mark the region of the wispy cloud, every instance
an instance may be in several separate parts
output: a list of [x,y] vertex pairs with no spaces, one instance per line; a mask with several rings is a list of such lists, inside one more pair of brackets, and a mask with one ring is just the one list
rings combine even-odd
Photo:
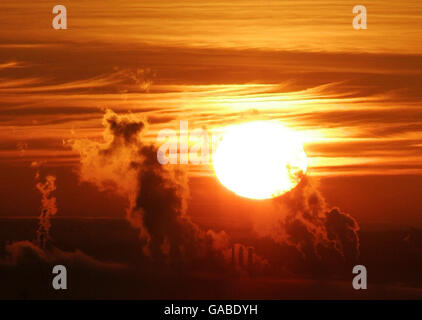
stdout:
[[[167,127],[178,130],[178,120],[188,120],[192,128],[205,127],[211,132],[225,125],[255,119],[270,119],[282,122],[305,135],[311,166],[322,172],[337,172],[342,168],[354,168],[356,174],[365,163],[380,163],[370,169],[374,172],[385,166],[411,163],[411,168],[420,173],[416,162],[420,156],[422,121],[421,107],[422,59],[421,43],[422,39],[421,4],[411,0],[386,5],[385,1],[377,0],[368,5],[369,29],[359,33],[351,27],[353,1],[268,1],[263,4],[252,0],[230,1],[189,1],[177,6],[169,0],[153,3],[138,1],[69,3],[69,29],[59,33],[51,28],[51,9],[56,3],[46,0],[35,3],[24,2],[0,4],[9,27],[0,30],[0,144],[4,161],[23,159],[16,145],[22,142],[29,146],[24,159],[55,153],[55,157],[73,161],[72,155],[59,142],[72,136],[96,138],[101,135],[101,110],[111,107],[117,112],[130,112],[148,117],[150,124],[146,139],[153,141],[158,130]],[[161,23],[164,15],[167,23]]]

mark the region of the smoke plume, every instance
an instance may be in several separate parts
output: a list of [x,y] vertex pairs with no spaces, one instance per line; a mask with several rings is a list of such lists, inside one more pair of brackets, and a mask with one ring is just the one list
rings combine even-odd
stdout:
[[[103,117],[104,133],[104,141],[81,139],[68,141],[71,147],[81,155],[80,180],[95,184],[100,190],[112,189],[125,198],[127,202],[126,218],[134,227],[138,228],[144,253],[159,261],[198,261],[198,259],[225,258],[220,260],[231,261],[231,247],[229,239],[224,232],[218,233],[204,230],[190,220],[186,213],[187,200],[189,196],[187,174],[177,166],[163,166],[157,160],[157,146],[145,143],[144,132],[147,125],[145,120],[132,114],[119,115],[108,109]],[[295,247],[306,261],[318,261],[331,259],[334,255],[345,261],[352,261],[358,258],[359,252],[358,224],[354,218],[336,208],[329,208],[324,199],[310,181],[309,177],[303,177],[301,184],[283,196],[273,200],[276,208],[266,212],[267,218],[260,214],[255,226],[260,236],[269,236],[274,242]]]
[[304,177],[298,186],[281,197],[274,199],[275,208],[269,212],[265,218],[261,217],[260,221],[256,221],[255,226],[257,232],[262,236],[270,236],[277,244],[286,244],[297,249],[305,260],[314,262],[323,261],[327,262],[334,257],[338,257],[343,261],[356,261],[359,256],[359,239],[358,234],[359,226],[357,222],[353,217],[337,208],[330,208],[323,197],[313,185],[310,177]]
[[143,134],[147,124],[145,120],[132,114],[119,115],[108,109],[104,115],[103,124],[105,128],[103,142],[83,139],[67,141],[71,147],[79,153],[81,158],[80,179],[94,184],[101,190],[109,189],[113,190],[127,199],[126,219],[135,227],[139,229],[144,253],[158,260],[180,261],[187,261],[194,262],[203,259],[217,258],[218,262],[225,257],[229,260],[230,254],[230,246],[226,233],[201,230],[186,214],[186,202],[189,196],[186,173],[177,166],[163,166],[157,160],[157,147],[143,142]]
[[37,235],[36,242],[40,248],[45,249],[47,244],[50,240],[51,217],[57,213],[57,209],[56,198],[52,194],[56,189],[56,177],[52,175],[47,175],[44,182],[38,181],[40,180],[40,167],[43,163],[36,162],[32,162],[30,166],[37,169],[35,176],[35,180],[39,182],[36,185],[37,190],[42,194],[41,203],[41,212],[39,218],[39,223],[38,228],[36,233]]

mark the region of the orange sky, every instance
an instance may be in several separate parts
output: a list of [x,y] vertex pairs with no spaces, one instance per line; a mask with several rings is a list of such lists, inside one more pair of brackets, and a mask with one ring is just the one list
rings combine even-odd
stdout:
[[[275,119],[304,134],[310,167],[309,173],[316,176],[397,175],[420,175],[422,171],[422,95],[420,89],[422,78],[422,3],[418,1],[375,1],[361,2],[368,8],[368,30],[355,31],[352,27],[354,1],[184,1],[180,4],[169,0],[155,1],[63,1],[68,11],[68,30],[56,31],[51,26],[53,1],[25,1],[0,3],[2,15],[0,23],[0,161],[2,166],[27,166],[32,160],[45,161],[51,166],[68,166],[78,163],[78,155],[62,145],[64,140],[74,137],[100,138],[102,131],[101,120],[104,108],[110,108],[117,112],[141,113],[151,122],[149,135],[152,140],[160,128],[178,129],[178,120],[188,120],[191,128],[205,128],[211,131],[223,125],[254,119]],[[191,174],[211,174],[206,168],[191,168]]]

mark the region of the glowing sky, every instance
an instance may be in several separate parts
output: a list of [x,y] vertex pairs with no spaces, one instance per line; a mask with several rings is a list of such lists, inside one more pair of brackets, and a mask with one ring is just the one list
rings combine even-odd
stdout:
[[[149,138],[154,140],[158,129],[165,128],[178,129],[179,120],[188,120],[191,128],[205,128],[212,131],[224,125],[249,120],[277,119],[287,126],[303,134],[309,162],[309,173],[315,175],[418,174],[422,173],[422,95],[419,87],[422,82],[422,3],[418,1],[368,1],[368,30],[355,31],[352,27],[354,1],[182,1],[125,1],[116,2],[98,1],[81,2],[63,1],[68,11],[68,30],[56,31],[51,26],[53,1],[1,2],[0,43],[0,160],[3,165],[26,165],[34,160],[46,161],[50,165],[71,165],[77,163],[77,154],[63,146],[63,140],[73,137],[101,137],[101,120],[104,108],[110,108],[117,112],[141,113],[150,120]],[[211,174],[209,168],[191,168],[192,174]]]

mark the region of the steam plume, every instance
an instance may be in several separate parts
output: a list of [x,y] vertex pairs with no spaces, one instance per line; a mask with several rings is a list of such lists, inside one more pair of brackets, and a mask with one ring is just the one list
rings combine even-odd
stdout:
[[260,221],[255,222],[256,231],[263,236],[270,236],[276,243],[289,245],[294,247],[300,252],[304,259],[314,261],[327,261],[328,257],[338,256],[344,261],[355,261],[359,256],[359,239],[358,234],[359,226],[357,222],[353,217],[337,208],[330,208],[323,197],[313,185],[310,177],[304,177],[297,187],[284,195],[274,200],[275,208],[268,212],[265,219],[261,217]]
[[104,142],[83,139],[67,141],[71,147],[80,153],[81,161],[80,176],[81,180],[93,183],[101,190],[112,189],[127,199],[128,203],[126,217],[131,224],[140,230],[140,237],[143,242],[144,253],[159,260],[169,258],[170,261],[180,260],[184,261],[226,256],[229,261],[230,248],[226,234],[201,230],[186,214],[186,202],[189,196],[186,173],[178,167],[164,166],[157,161],[157,148],[153,145],[144,143],[143,132],[146,127],[146,121],[132,114],[119,115],[108,109],[103,118],[104,132]]
[[51,227],[51,223],[50,218],[57,213],[56,198],[50,195],[57,188],[55,183],[56,179],[53,175],[48,175],[44,182],[37,183],[36,188],[40,191],[42,195],[41,204],[41,213],[39,217],[39,225],[37,231],[37,243],[41,248],[45,249],[47,243],[50,238],[49,232]]

